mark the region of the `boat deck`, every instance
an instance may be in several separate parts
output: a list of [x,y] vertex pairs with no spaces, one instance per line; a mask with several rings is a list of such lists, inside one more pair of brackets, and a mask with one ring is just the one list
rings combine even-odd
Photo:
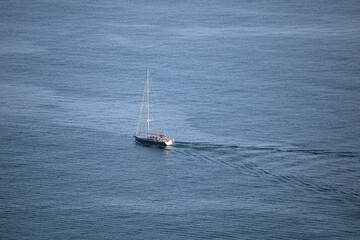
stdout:
[[170,141],[163,138],[160,138],[152,136],[148,137],[134,136],[136,141],[142,144],[147,145],[164,146],[172,145],[172,141],[170,139]]

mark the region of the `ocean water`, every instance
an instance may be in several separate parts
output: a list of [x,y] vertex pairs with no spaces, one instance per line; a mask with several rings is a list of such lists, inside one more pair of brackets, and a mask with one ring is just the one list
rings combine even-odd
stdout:
[[[360,5],[358,1],[145,1],[35,1],[0,1],[0,239],[360,239]],[[165,148],[145,147],[135,143],[134,139],[146,76],[146,69],[149,69],[157,100],[154,104],[152,129],[164,131],[177,142],[174,146]]]

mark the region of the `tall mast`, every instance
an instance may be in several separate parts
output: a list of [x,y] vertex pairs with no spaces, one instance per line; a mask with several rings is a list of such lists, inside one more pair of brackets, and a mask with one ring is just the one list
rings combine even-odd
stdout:
[[147,79],[146,83],[147,87],[147,138],[149,135],[149,121],[150,123],[149,114],[149,69],[147,69]]

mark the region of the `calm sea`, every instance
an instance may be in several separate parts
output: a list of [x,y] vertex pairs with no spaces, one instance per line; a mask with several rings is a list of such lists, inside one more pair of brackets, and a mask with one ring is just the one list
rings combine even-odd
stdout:
[[[288,1],[284,0],[264,1],[60,1],[56,0],[40,1],[2,0],[0,4],[0,239],[360,239],[360,5],[358,1]],[[152,131],[160,126],[175,141],[177,145],[163,149],[138,145],[134,141],[146,76],[146,69],[149,69],[158,102],[152,101],[153,116]]]

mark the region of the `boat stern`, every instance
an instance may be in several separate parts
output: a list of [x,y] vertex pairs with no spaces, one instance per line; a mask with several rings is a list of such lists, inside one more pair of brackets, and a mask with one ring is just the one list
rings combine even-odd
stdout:
[[174,144],[174,140],[168,140],[164,142],[166,143],[165,144],[168,146],[173,145]]

